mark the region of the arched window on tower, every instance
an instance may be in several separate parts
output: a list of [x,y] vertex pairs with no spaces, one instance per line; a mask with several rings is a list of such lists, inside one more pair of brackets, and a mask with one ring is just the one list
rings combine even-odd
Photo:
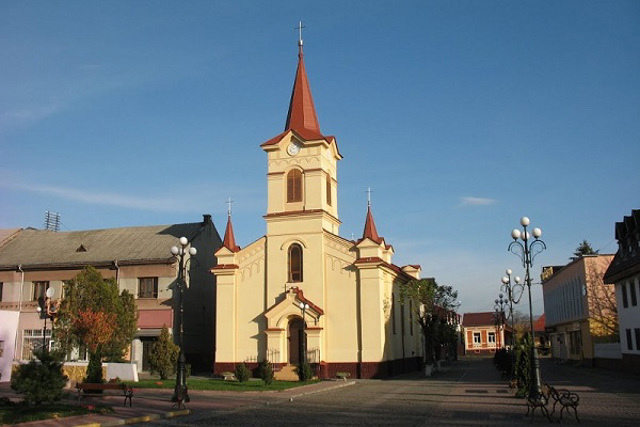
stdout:
[[293,244],[289,247],[288,254],[288,267],[289,275],[288,273],[290,283],[303,281],[303,258],[302,247],[298,244]]
[[332,206],[332,195],[331,190],[332,192],[331,185],[331,177],[328,173],[326,176],[326,199],[327,205]]
[[302,183],[303,185],[302,172],[297,169],[292,169],[287,175],[287,203],[296,202],[302,202]]

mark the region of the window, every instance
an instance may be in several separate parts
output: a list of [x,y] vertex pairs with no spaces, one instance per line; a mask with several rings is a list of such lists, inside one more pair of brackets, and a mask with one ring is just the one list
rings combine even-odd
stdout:
[[289,282],[303,282],[303,260],[302,247],[298,244],[292,244],[289,248],[288,252]]
[[327,205],[332,206],[332,202],[331,183],[331,177],[328,173],[326,176],[326,201]]
[[[37,350],[41,350],[43,346],[43,340],[42,329],[25,329],[23,332],[23,339],[21,356],[21,360],[30,360],[34,359],[33,352]],[[46,330],[45,346],[49,346],[50,341],[51,337],[51,329]]]
[[287,203],[296,202],[302,202],[302,172],[297,169],[292,169],[287,175]]
[[636,350],[640,350],[640,328],[636,328],[634,329],[636,344]]
[[631,329],[626,329],[626,333],[627,349],[629,350],[633,350],[633,346]]
[[488,343],[490,344],[494,344],[495,346],[496,340],[496,336],[495,332],[488,332]]
[[34,301],[38,301],[45,298],[45,293],[49,286],[49,282],[47,281],[36,281],[38,282],[33,282],[33,289],[34,291],[32,300]]
[[628,307],[628,301],[626,289],[626,284],[623,283],[621,286],[622,297],[623,301],[623,307],[626,308]]
[[149,277],[147,278],[139,278],[139,291],[138,298],[157,298],[158,294],[158,277]]
[[474,346],[480,346],[481,344],[481,336],[480,332],[474,332],[473,335],[473,342]]
[[3,300],[3,284],[4,283],[0,282],[0,302],[4,301]]
[[631,305],[633,306],[637,306],[637,300],[636,287],[634,282],[629,282],[630,295],[631,299]]

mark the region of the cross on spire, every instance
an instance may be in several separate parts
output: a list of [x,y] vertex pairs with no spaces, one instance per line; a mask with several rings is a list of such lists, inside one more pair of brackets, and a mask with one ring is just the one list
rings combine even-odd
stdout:
[[232,208],[233,200],[229,197],[227,201],[225,202],[228,206],[228,217],[231,217]]
[[367,195],[367,206],[370,207],[371,205],[371,193],[372,191],[370,187],[368,187],[366,191]]
[[300,48],[301,49],[303,45],[302,30],[304,28],[306,28],[306,26],[303,26],[302,21],[299,21],[299,25],[294,29],[298,29],[299,33],[299,37],[298,44]]

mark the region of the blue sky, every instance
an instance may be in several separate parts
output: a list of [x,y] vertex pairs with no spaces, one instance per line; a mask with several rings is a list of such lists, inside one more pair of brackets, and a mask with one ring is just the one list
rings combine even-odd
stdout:
[[[62,214],[62,231],[199,221],[203,213],[211,213],[221,234],[224,230],[227,198],[232,197],[236,238],[243,247],[265,233],[266,155],[258,145],[283,131],[297,59],[297,22],[304,21],[305,59],[322,133],[336,136],[343,156],[338,172],[341,236],[361,236],[366,212],[366,188],[372,187],[372,207],[379,233],[395,246],[395,264],[421,264],[424,274],[460,290],[461,312],[492,310],[505,267],[522,274],[518,258],[507,251],[511,231],[525,214],[541,229],[548,249],[536,258],[535,276],[543,265],[564,265],[583,238],[604,253],[615,253],[614,224],[640,205],[640,2],[636,1],[187,1],[2,1],[0,10],[0,228],[42,226],[46,209]],[[533,287],[536,312],[542,311],[540,286]]]

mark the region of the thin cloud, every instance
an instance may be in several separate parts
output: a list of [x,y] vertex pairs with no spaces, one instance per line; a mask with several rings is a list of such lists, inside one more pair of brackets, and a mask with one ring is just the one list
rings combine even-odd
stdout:
[[461,205],[464,206],[487,206],[496,203],[495,199],[488,198],[474,197],[462,197],[461,200]]
[[55,114],[61,110],[61,106],[58,104],[49,104],[51,105],[37,106],[29,108],[16,109],[7,111],[0,113],[0,129],[16,126],[24,126],[41,120]]
[[70,188],[54,186],[44,186],[25,184],[12,184],[0,182],[0,186],[36,193],[51,195],[66,199],[89,204],[101,205],[142,210],[158,211],[165,212],[180,211],[181,204],[175,198],[149,197],[144,197],[130,196],[112,193],[91,192]]

